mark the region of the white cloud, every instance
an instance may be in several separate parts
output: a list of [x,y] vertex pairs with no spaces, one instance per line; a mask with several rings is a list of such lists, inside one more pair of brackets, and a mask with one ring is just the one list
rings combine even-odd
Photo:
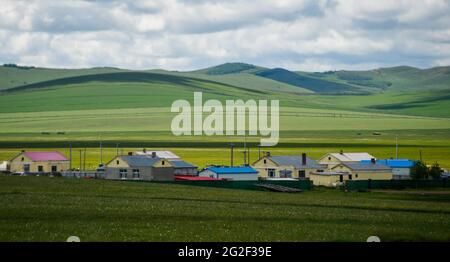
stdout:
[[446,64],[450,59],[450,3],[445,0],[390,1],[324,0],[317,1],[273,0],[255,3],[249,0],[211,1],[170,0],[150,1],[23,1],[3,0],[0,12],[0,62],[6,63],[11,62],[38,66],[67,67],[113,66],[138,69],[161,68],[180,70],[193,69],[233,61],[242,61],[272,67],[284,67],[311,71],[359,68],[405,64],[423,67]]

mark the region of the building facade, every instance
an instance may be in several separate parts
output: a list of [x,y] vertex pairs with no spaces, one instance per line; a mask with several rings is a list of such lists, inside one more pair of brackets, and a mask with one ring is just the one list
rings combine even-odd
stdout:
[[136,180],[159,181],[175,181],[174,170],[174,166],[169,160],[162,158],[143,155],[127,155],[125,156],[117,156],[105,165],[105,179],[124,180]]
[[[379,159],[375,162],[381,164],[388,166],[392,168],[393,179],[398,180],[407,180],[411,179],[410,175],[412,167],[414,166],[415,162],[415,161],[407,159]],[[363,163],[370,163],[370,161],[364,160],[360,162]]]
[[9,165],[9,171],[13,173],[37,174],[50,173],[58,173],[69,169],[70,162],[64,155],[57,151],[26,152],[24,151],[19,154],[10,160]]
[[339,153],[329,153],[323,156],[317,160],[318,163],[322,165],[326,165],[328,170],[330,170],[335,166],[342,163],[357,163],[364,160],[370,161],[375,158],[375,157],[365,152],[353,153],[345,153],[342,151]]
[[208,167],[199,172],[199,177],[207,177],[226,180],[239,181],[258,181],[258,171],[249,166],[233,167],[219,167],[211,166],[213,167]]
[[343,183],[348,180],[389,180],[393,179],[392,168],[386,165],[378,164],[374,162],[366,163],[355,163],[345,162],[334,166],[329,170],[321,172],[315,172],[311,173],[310,178],[315,186],[328,186],[330,187],[339,185]]
[[254,162],[251,166],[259,172],[259,177],[265,179],[285,179],[289,178],[300,179],[304,179],[309,178],[311,172],[316,172],[321,171],[327,166],[320,165],[314,160],[308,157],[304,153],[300,156],[271,156],[268,154]]

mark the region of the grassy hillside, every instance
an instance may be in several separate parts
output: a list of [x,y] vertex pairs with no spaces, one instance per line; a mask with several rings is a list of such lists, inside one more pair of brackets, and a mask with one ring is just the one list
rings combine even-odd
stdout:
[[108,73],[125,71],[127,70],[123,70],[114,68],[101,68],[79,69],[54,69],[44,68],[24,67],[0,66],[0,90],[14,87],[32,84],[40,82],[69,77],[88,75],[95,74]]
[[333,71],[321,73],[296,72],[300,74],[307,74],[314,77],[326,80],[333,81],[366,87],[371,87],[378,88],[382,90],[411,91],[424,92],[439,89],[448,91],[450,88],[450,66],[444,67],[438,67],[427,69],[421,69],[405,66],[398,66],[400,67],[383,68],[365,71]]
[[[145,107],[148,105],[167,106],[156,97],[148,97],[154,91],[173,98],[185,96],[187,92],[195,90],[209,92],[222,98],[227,97],[248,97],[280,99],[285,106],[304,107],[322,109],[332,109],[414,115],[442,117],[449,117],[449,67],[442,67],[423,70],[410,67],[385,68],[366,71],[336,71],[320,73],[294,72],[282,69],[268,69],[244,63],[228,63],[214,67],[190,72],[176,72],[160,70],[142,71],[129,71],[111,68],[83,69],[50,69],[19,67],[0,67],[1,82],[3,90],[13,91],[69,87],[73,85],[96,87],[91,90],[81,91],[78,96],[88,100],[97,96],[98,87],[103,85],[101,92],[106,92],[105,86],[110,85],[123,88],[124,93],[114,91],[108,96],[121,95],[116,99],[111,99],[112,103],[121,104],[126,107]],[[11,101],[4,104],[4,112],[18,111],[10,108],[13,102],[22,109],[29,107],[25,103],[28,99],[21,100],[19,95]],[[97,108],[98,104],[79,101],[87,108]],[[139,89],[148,95],[138,92],[139,96],[130,97],[126,92],[134,92]],[[39,104],[38,110],[46,110],[48,105]],[[69,108],[77,109],[76,103],[69,104]],[[203,84],[215,86],[204,89]],[[148,101],[147,105],[142,102],[144,96]],[[224,90],[218,86],[228,86]],[[10,97],[2,99],[7,101]]]
[[228,74],[245,73],[251,73],[266,69],[266,68],[244,63],[227,63],[207,68],[198,70],[192,71],[192,73],[197,73],[211,75],[224,75]]
[[356,87],[349,85],[338,83],[333,82],[302,75],[280,68],[275,68],[277,69],[263,70],[256,73],[257,75],[275,80],[281,82],[300,87],[313,91],[317,93],[326,94],[368,94],[368,92]]
[[377,235],[383,242],[394,241],[448,241],[450,234],[450,214],[448,194],[437,195],[370,193],[345,192],[332,190],[317,190],[294,194],[196,187],[144,182],[129,182],[37,177],[0,177],[0,241],[65,241],[68,236],[77,235],[82,242],[93,241],[350,241],[365,242],[368,236]]
[[300,87],[291,85],[281,82],[273,80],[269,78],[261,77],[254,74],[248,73],[239,73],[216,75],[203,74],[199,73],[195,73],[165,72],[168,74],[172,74],[213,81],[244,88],[246,88],[273,93],[284,94],[288,95],[293,94],[314,94],[314,92],[305,88]]

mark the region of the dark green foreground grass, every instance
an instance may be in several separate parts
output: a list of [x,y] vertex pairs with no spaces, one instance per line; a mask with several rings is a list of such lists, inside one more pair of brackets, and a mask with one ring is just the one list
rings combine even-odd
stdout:
[[426,196],[407,194],[365,193],[349,193],[333,190],[317,190],[294,194],[207,188],[140,182],[126,182],[40,177],[10,177],[0,176],[0,241],[64,241],[68,236],[75,235],[80,237],[82,241],[365,241],[369,235],[377,235],[384,241],[420,241],[427,240],[450,241],[450,195]]

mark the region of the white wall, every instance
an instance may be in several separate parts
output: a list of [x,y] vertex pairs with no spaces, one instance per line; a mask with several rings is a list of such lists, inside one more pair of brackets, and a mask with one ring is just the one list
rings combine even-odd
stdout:
[[258,175],[257,173],[253,174],[222,174],[218,175],[215,173],[209,170],[204,170],[199,173],[199,176],[204,177],[209,177],[223,179],[227,179],[235,181],[257,181],[258,179]]

